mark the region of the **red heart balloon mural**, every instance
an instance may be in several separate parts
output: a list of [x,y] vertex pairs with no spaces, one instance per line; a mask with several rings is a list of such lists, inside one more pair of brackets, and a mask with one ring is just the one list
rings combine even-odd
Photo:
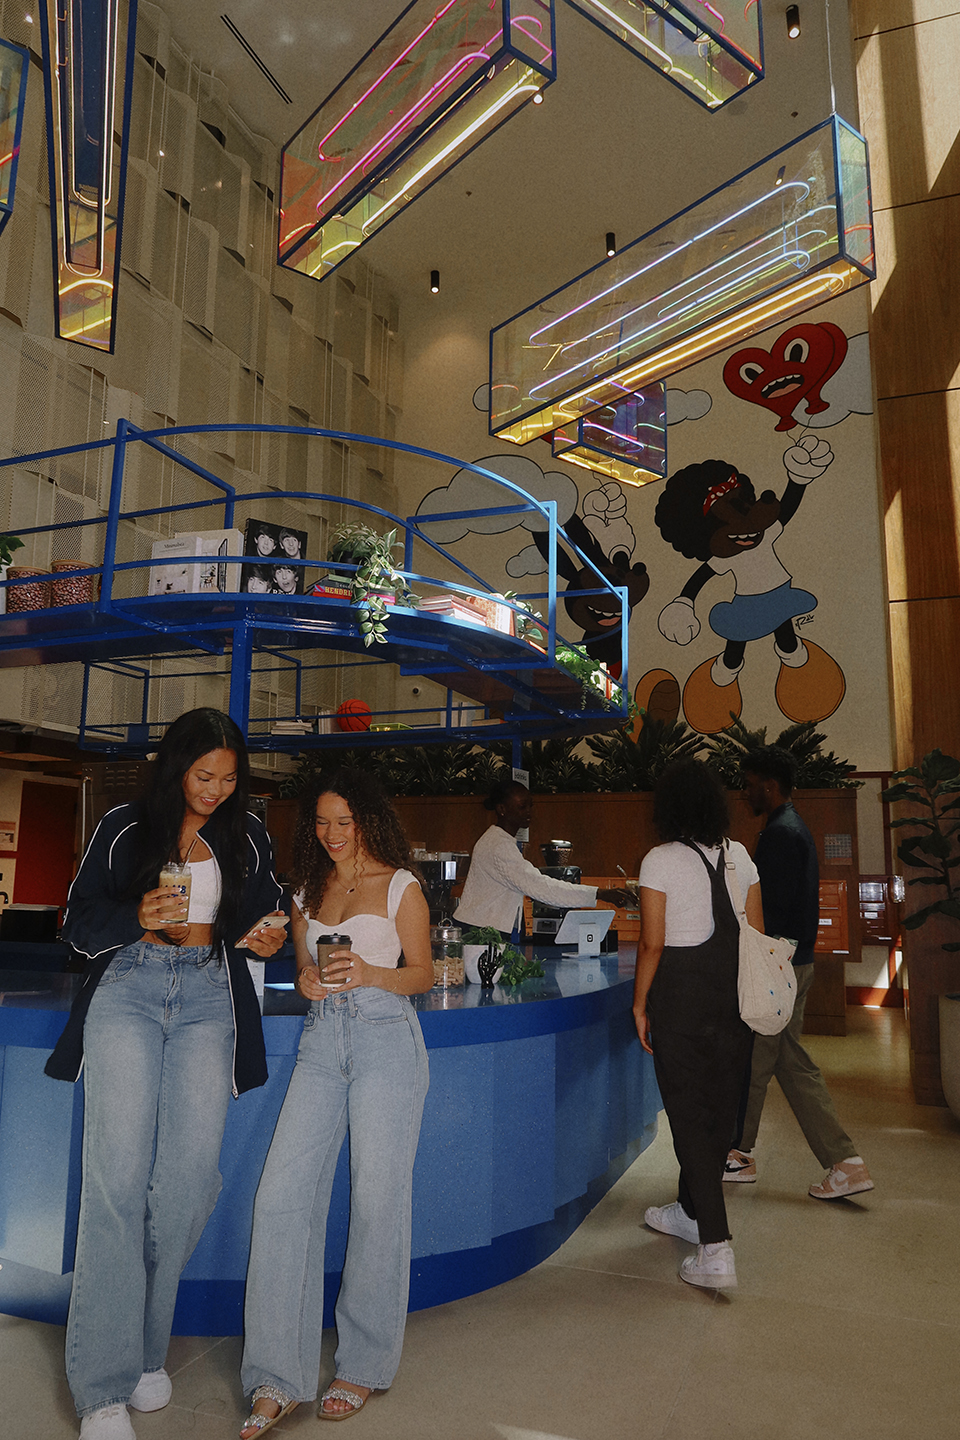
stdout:
[[728,359],[723,370],[723,380],[728,390],[738,397],[768,409],[780,416],[776,431],[788,431],[797,423],[792,415],[802,400],[806,399],[809,415],[819,414],[830,407],[821,396],[822,387],[840,368],[847,353],[847,337],[839,327],[829,322],[819,324],[803,323],[791,327],[779,337],[769,352],[757,347],[740,350]]

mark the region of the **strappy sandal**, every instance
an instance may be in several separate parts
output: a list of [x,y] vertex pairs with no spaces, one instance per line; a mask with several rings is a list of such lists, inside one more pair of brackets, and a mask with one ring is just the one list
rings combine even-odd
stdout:
[[[317,1415],[318,1419],[329,1421],[339,1421],[351,1418],[359,1412],[375,1392],[371,1390],[367,1396],[362,1397],[355,1391],[346,1389],[335,1383],[325,1391],[321,1397]],[[329,1412],[324,1409],[324,1402],[328,1399],[335,1399],[345,1401],[351,1408],[343,1411]]]
[[[264,1433],[297,1408],[299,1401],[291,1400],[280,1388],[270,1385],[263,1385],[256,1389],[251,1398],[251,1412],[241,1427],[240,1433],[242,1438],[245,1431],[253,1430],[257,1436]],[[272,1418],[254,1412],[252,1407],[260,1400],[271,1400],[280,1406],[279,1414]]]

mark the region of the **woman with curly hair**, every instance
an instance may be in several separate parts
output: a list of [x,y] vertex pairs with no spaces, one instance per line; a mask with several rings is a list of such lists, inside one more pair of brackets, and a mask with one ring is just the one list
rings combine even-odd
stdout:
[[[349,1130],[351,1198],[347,1249],[337,1307],[336,1379],[322,1396],[317,1418],[339,1421],[359,1412],[373,1391],[390,1387],[400,1361],[409,1287],[412,1174],[428,1080],[427,1058],[419,1024],[408,998],[433,986],[428,910],[398,817],[375,780],[356,769],[345,768],[318,778],[302,793],[296,834],[292,934],[297,960],[297,989],[311,1001],[294,1069],[256,1198],[246,1301],[246,1337],[241,1374],[245,1394],[252,1392],[252,1409],[240,1432],[242,1440],[253,1440],[302,1402],[316,1399],[320,1361],[326,1221],[337,1158]],[[319,970],[316,945],[327,933],[348,932],[350,948],[332,950]]]
[[646,1209],[644,1222],[653,1229],[698,1245],[697,1253],[684,1259],[678,1273],[685,1282],[710,1289],[736,1286],[736,1271],[724,1203],[722,1179],[750,1054],[751,1032],[740,1018],[738,996],[739,928],[738,913],[744,896],[747,919],[758,931],[764,928],[757,870],[742,844],[728,841],[729,821],[725,794],[715,773],[701,761],[687,760],[672,764],[657,781],[654,794],[654,822],[663,843],[647,853],[640,868],[641,936],[638,947],[633,1011],[642,1048],[651,1053],[680,1168],[678,1201]]

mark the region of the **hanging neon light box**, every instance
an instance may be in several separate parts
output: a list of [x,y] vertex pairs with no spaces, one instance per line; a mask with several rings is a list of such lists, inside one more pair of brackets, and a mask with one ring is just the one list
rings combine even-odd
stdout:
[[44,0],[41,7],[56,299],[55,319],[57,336],[104,351],[113,351],[122,222],[135,49],[136,0]]
[[23,109],[29,65],[29,56],[27,50],[0,39],[0,233],[5,226],[13,210],[23,119]]
[[876,276],[866,140],[836,115],[832,117],[609,258],[495,328],[490,337],[490,433],[520,444],[551,432],[751,336],[868,281]]
[[627,395],[615,403],[602,407],[555,431],[552,438],[553,456],[613,479],[638,486],[666,477],[666,403],[664,382],[658,381],[636,393]]
[[574,8],[706,108],[716,110],[764,76],[760,4],[720,0],[713,4],[703,0],[568,0]]
[[280,264],[321,280],[555,79],[554,0],[414,0],[283,148],[278,258]]

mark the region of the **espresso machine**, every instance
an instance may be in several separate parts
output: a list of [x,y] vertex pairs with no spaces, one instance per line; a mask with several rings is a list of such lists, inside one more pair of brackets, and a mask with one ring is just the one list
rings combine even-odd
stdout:
[[426,883],[431,925],[436,925],[453,913],[452,890],[457,883],[465,877],[469,856],[469,852],[434,852],[418,850],[413,852],[413,858]]
[[[542,874],[574,884],[580,884],[582,873],[580,867],[567,863],[573,847],[569,840],[551,840],[542,843],[540,848],[545,864],[539,867]],[[552,944],[566,910],[549,905],[536,900],[531,900],[531,930],[530,939],[536,944]]]

